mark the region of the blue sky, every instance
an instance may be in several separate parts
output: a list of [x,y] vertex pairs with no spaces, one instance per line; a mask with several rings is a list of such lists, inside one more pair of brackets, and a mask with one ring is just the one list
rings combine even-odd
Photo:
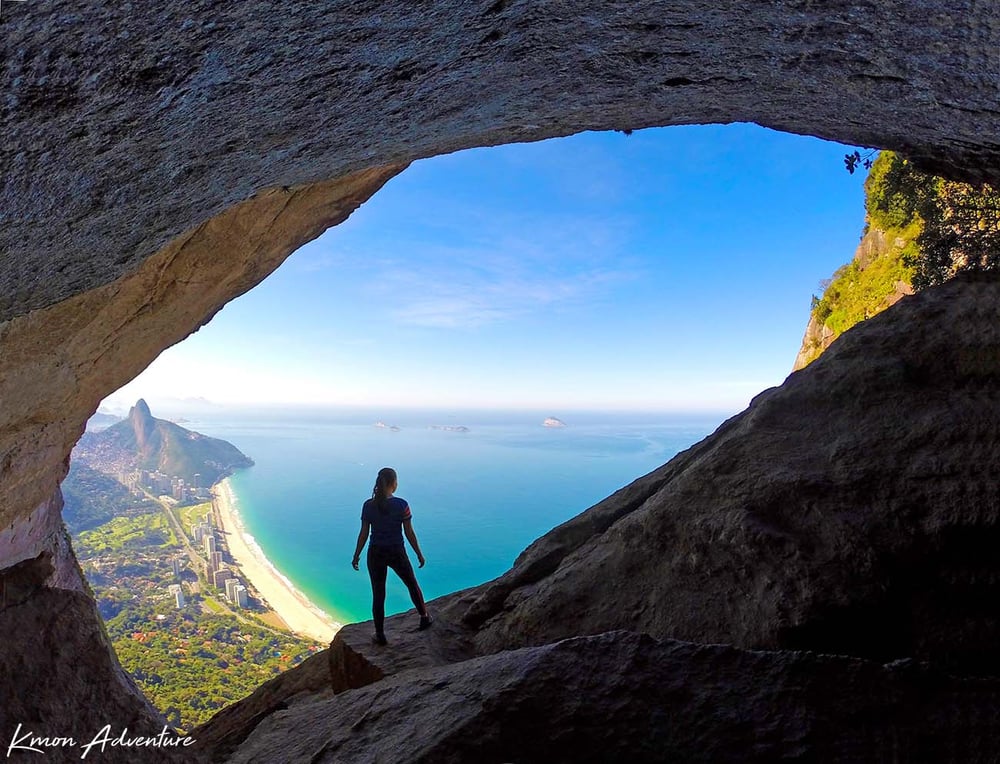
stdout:
[[302,248],[258,288],[224,308],[207,327],[160,356],[146,372],[106,401],[107,408],[125,408],[141,395],[154,404],[201,397],[218,404],[337,404],[392,407],[639,410],[737,412],[759,391],[780,383],[791,370],[819,281],[852,257],[863,226],[863,175],[844,171],[845,146],[742,125],[655,128],[631,134],[587,133],[563,139],[466,151],[414,163],[346,221]]

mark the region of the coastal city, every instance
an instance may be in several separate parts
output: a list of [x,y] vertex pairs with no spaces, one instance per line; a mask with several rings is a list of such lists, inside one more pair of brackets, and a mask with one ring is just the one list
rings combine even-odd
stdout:
[[118,480],[138,498],[151,497],[160,502],[187,553],[171,558],[172,572],[177,581],[167,587],[177,609],[183,608],[187,603],[182,576],[183,571],[190,566],[195,572],[195,580],[186,583],[196,592],[202,581],[219,591],[233,608],[246,609],[261,603],[259,597],[251,598],[247,587],[231,565],[224,533],[219,532],[218,524],[214,517],[214,505],[187,529],[174,513],[175,508],[211,499],[211,494],[202,485],[201,474],[195,474],[189,483],[179,476],[169,476],[159,471],[136,470],[118,474]]
[[158,470],[127,469],[110,474],[96,470],[85,458],[75,458],[64,486],[67,504],[66,518],[75,549],[121,663],[176,729],[187,729],[208,719],[215,711],[250,692],[256,686],[318,651],[326,643],[293,633],[290,626],[260,594],[231,551],[231,533],[218,509],[225,488],[218,484],[208,488],[198,472],[187,479]]

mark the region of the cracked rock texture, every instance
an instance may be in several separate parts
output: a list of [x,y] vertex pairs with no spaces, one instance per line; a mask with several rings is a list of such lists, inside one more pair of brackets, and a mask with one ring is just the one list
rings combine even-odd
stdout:
[[[743,120],[793,132],[900,150],[925,167],[963,180],[1000,182],[1000,124],[996,99],[1000,68],[1000,7],[980,0],[889,2],[548,1],[287,3],[84,3],[73,0],[4,3],[0,29],[0,570],[46,555],[45,581],[19,609],[56,607],[51,598],[87,596],[59,519],[59,487],[70,450],[99,401],[266,276],[299,246],[340,221],[414,159],[470,147],[546,138],[586,130]],[[722,428],[710,450],[700,446],[532,546],[508,577],[452,601],[456,642],[426,653],[416,664],[622,627],[666,635],[720,634],[744,646],[855,644],[866,612],[879,619],[887,602],[912,616],[908,626],[887,618],[884,638],[850,648],[879,658],[906,650],[958,668],[993,658],[994,614],[973,612],[974,591],[992,591],[989,554],[996,498],[981,487],[989,480],[993,352],[985,341],[960,337],[938,357],[906,355],[866,357],[858,341],[837,357],[860,387],[845,386],[836,366],[761,397],[748,414]],[[72,655],[36,638],[44,621],[27,618],[3,646],[4,656],[27,655],[40,643],[39,670],[67,680],[37,682],[32,704],[52,725],[83,702],[99,711],[108,696],[67,678],[75,656],[92,649],[96,682],[119,688],[117,670],[93,611],[76,609],[81,644]],[[871,492],[866,458],[888,446],[901,448],[884,493]],[[860,396],[899,420],[853,433],[837,429],[838,416],[861,416]],[[626,591],[617,610],[607,605],[608,584],[581,563],[586,558],[619,584],[635,574],[653,577]],[[995,318],[993,304],[976,297],[960,315],[932,302],[941,322]],[[748,433],[772,433],[773,470],[754,469]],[[678,603],[720,598],[726,604],[687,614],[670,610]],[[691,500],[700,521],[683,527],[670,507]],[[344,671],[366,681],[379,672],[352,658]],[[915,398],[883,401],[885,377]],[[666,555],[647,565],[632,552],[647,543]],[[938,431],[950,418],[966,423],[970,436]],[[704,475],[735,493],[687,478],[704,461]],[[856,504],[849,512],[823,498],[829,492]],[[823,445],[811,462],[796,449]],[[797,416],[812,438],[788,429]],[[960,382],[941,383],[948,362]],[[912,490],[900,499],[888,494],[905,484]],[[745,457],[752,467],[742,480],[737,473]],[[652,534],[656,517],[668,533]],[[712,551],[734,549],[731,561]]]

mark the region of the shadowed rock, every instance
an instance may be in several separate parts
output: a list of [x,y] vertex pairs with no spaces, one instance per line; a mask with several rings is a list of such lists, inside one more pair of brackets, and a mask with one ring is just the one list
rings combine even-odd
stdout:
[[485,586],[463,616],[481,653],[614,629],[632,628],[657,636],[762,648],[800,648],[887,660],[909,655],[963,672],[990,673],[1000,669],[1000,502],[993,465],[1000,432],[1000,284],[995,277],[964,278],[908,298],[845,334],[816,362],[755,399],[747,411],[723,424],[714,435],[530,545],[506,575]]
[[[393,753],[399,761],[610,760],[772,760],[783,757],[821,761],[988,760],[1000,735],[999,679],[963,681],[945,674],[992,675],[1000,665],[997,496],[990,454],[1000,439],[1000,279],[965,277],[909,298],[844,334],[820,359],[756,399],[748,410],[662,467],[537,540],[499,580],[431,601],[435,627],[419,633],[413,611],[387,619],[388,647],[371,644],[371,622],[346,626],[331,645],[329,684],[321,695],[297,695],[294,710],[275,703],[254,732],[244,724],[232,762],[267,756],[281,740],[303,737],[288,749],[288,761],[353,761]],[[681,636],[704,643],[730,643],[743,649],[707,648],[604,633],[625,626],[665,639]],[[822,652],[886,661],[914,656],[929,664],[923,668],[818,657]],[[815,654],[750,651],[759,647],[810,650]],[[552,644],[567,636],[604,634],[600,637]]]
[[325,764],[382,761],[407,762],[773,762],[779,760],[849,762],[989,760],[997,751],[995,736],[1000,727],[1000,680],[958,680],[906,663],[884,666],[854,659],[789,652],[757,652],[671,641],[660,642],[634,633],[614,632],[492,655],[450,666],[408,671],[342,695],[306,701],[268,716],[228,761],[232,764],[273,761]]
[[[101,735],[102,728],[109,724],[112,740],[127,728],[127,737],[158,735],[167,725],[115,659],[91,596],[80,591],[36,587],[52,566],[46,559],[24,564],[0,574],[4,587],[14,586],[20,595],[6,600],[0,612],[0,726],[3,752],[13,761],[79,762],[85,746]],[[138,762],[191,762],[195,755],[191,748],[97,746],[90,748],[86,760],[122,764]],[[8,751],[10,744],[32,745],[26,735],[42,738],[73,738],[74,745],[38,745],[41,754],[17,748]]]
[[[287,3],[88,3],[53,1],[4,4],[0,49],[0,415],[0,568],[50,552],[54,567],[49,586],[82,586],[58,516],[66,459],[98,402],[273,271],[292,251],[339,222],[413,159],[470,147],[544,138],[586,130],[749,120],[778,129],[903,150],[926,168],[967,180],[1000,180],[1000,122],[995,118],[998,7],[978,2],[791,3],[679,2]],[[994,451],[993,347],[955,332],[916,355],[891,355],[856,356],[758,400],[751,412],[721,428],[710,448],[703,444],[532,546],[509,575],[484,590],[454,623],[481,653],[624,626],[663,635],[718,636],[744,645],[852,645],[886,656],[905,648],[957,666],[991,657],[996,637],[990,557],[996,496],[986,492]],[[37,708],[118,712],[100,687],[120,688],[117,669],[92,607],[72,609],[81,641],[72,652],[40,639],[45,610],[11,628],[3,659],[25,661],[61,680],[32,685]],[[5,688],[0,709],[21,709],[12,699],[32,681],[27,672]],[[94,680],[74,683],[75,660],[94,652]],[[899,612],[876,623],[888,635],[873,647],[866,617]],[[59,610],[63,593],[42,592],[27,599]],[[939,321],[976,321],[940,305]],[[941,380],[945,361],[960,372],[950,387]],[[983,298],[972,305],[995,323],[994,309]],[[953,419],[965,423],[969,436],[941,426]],[[876,462],[883,449],[895,451],[895,462]],[[447,653],[436,647],[419,660],[437,660]],[[876,465],[896,475],[878,483]],[[857,434],[839,425],[842,416],[857,424]],[[866,411],[885,413],[869,428]],[[896,325],[895,340],[915,349]]]

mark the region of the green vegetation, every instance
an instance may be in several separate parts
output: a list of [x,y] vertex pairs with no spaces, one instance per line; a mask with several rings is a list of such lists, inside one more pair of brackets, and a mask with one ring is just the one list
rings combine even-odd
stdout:
[[[173,726],[186,731],[210,718],[220,708],[251,693],[263,682],[324,647],[263,624],[252,611],[235,612],[196,576],[162,508],[154,504],[155,508],[132,512],[129,516],[115,517],[74,537],[74,545],[121,664]],[[183,524],[203,517],[210,507],[208,503],[176,510]],[[180,583],[187,603],[178,610],[168,586]],[[173,575],[173,559],[184,560],[180,576]]]
[[320,648],[290,635],[237,621],[230,616],[201,613],[200,603],[192,602],[178,611],[171,600],[143,602],[108,620],[106,625],[120,661],[148,697],[165,715],[172,726],[186,731],[206,721],[219,709],[253,692],[260,684],[301,661]]
[[165,516],[157,508],[131,517],[117,517],[92,530],[82,532],[78,537],[77,547],[91,556],[98,556],[110,553],[144,549],[152,554],[154,548],[177,547],[178,541]]
[[818,320],[838,335],[884,308],[886,299],[896,292],[896,285],[900,282],[910,283],[913,271],[906,266],[898,251],[877,259],[866,268],[861,268],[856,261],[839,268],[823,296],[816,304],[814,314]]
[[210,502],[205,502],[197,504],[174,508],[174,512],[186,533],[190,534],[192,526],[200,522],[204,519],[205,515],[211,512],[212,506]]
[[907,160],[892,152],[882,152],[872,163],[865,183],[868,230],[882,232],[884,244],[869,258],[855,260],[837,270],[820,297],[813,297],[812,319],[825,328],[823,339],[813,337],[811,346],[804,349],[807,363],[815,359],[832,340],[857,323],[887,308],[900,293],[900,282],[916,291],[947,280],[961,272],[993,269],[1000,265],[1000,194],[990,186],[976,187],[943,179],[919,171]]
[[[171,422],[153,418],[145,402],[139,400],[127,419],[98,432],[87,432],[74,451],[70,472],[62,487],[65,498],[64,516],[76,551],[121,664],[174,727],[185,731],[207,720],[220,708],[251,693],[263,682],[324,647],[267,623],[267,617],[277,618],[258,606],[237,610],[205,579],[203,547],[183,537],[212,510],[208,501],[192,506],[167,506],[149,496],[137,497],[109,475],[141,469],[154,470],[192,482],[197,473],[202,487],[237,468],[253,464],[231,444],[187,430]],[[179,584],[185,603],[179,608],[170,587]]]
[[71,463],[68,475],[61,486],[64,498],[63,518],[71,533],[78,533],[84,530],[98,526],[112,518],[133,510],[147,511],[153,502],[132,496],[128,489],[116,480],[74,459]]

